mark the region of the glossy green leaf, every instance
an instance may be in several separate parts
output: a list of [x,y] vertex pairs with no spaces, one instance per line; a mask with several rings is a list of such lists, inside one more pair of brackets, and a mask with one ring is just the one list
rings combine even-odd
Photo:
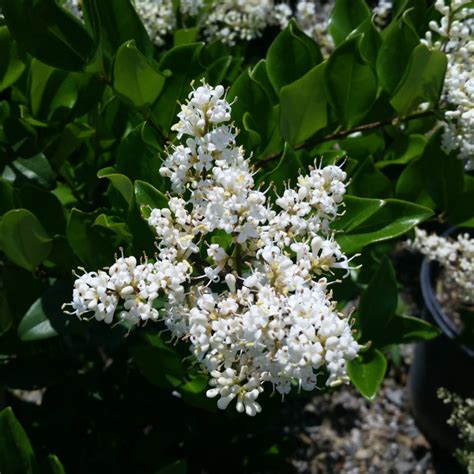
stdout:
[[330,18],[328,30],[334,40],[335,44],[339,45],[346,39],[348,35],[367,19],[370,18],[371,13],[367,5],[364,0],[336,0],[335,5]]
[[421,156],[427,143],[427,139],[423,135],[415,134],[409,135],[402,135],[387,149],[383,160],[377,162],[375,166],[380,169],[393,165],[404,165]]
[[42,296],[32,304],[22,319],[18,327],[18,336],[23,341],[32,341],[46,339],[59,335],[52,326],[43,307],[44,299]]
[[66,472],[63,466],[56,455],[49,455],[48,458],[49,474],[66,474]]
[[352,36],[363,35],[360,41],[360,52],[363,59],[373,67],[375,67],[377,57],[382,41],[380,33],[374,25],[372,18],[367,18],[349,35],[349,39]]
[[19,158],[10,164],[11,167],[16,174],[24,180],[25,179],[34,184],[41,186],[42,188],[51,189],[54,185],[56,176],[47,158],[41,153],[30,158]]
[[403,170],[396,183],[396,198],[413,202],[432,209],[436,209],[436,205],[432,200],[425,186],[419,184],[424,182],[424,172],[423,165],[419,159],[417,159],[409,163]]
[[245,132],[244,133],[254,131],[266,142],[269,138],[272,130],[275,125],[273,118],[273,108],[269,97],[261,85],[251,77],[248,70],[242,73],[233,84],[228,93],[228,100],[236,99],[232,109],[232,117],[236,122]]
[[62,334],[70,334],[73,329],[76,332],[82,332],[84,329],[81,322],[77,317],[72,317],[64,313],[67,307],[63,309],[64,304],[72,300],[72,287],[69,279],[66,280],[57,280],[42,293],[31,305],[22,317],[17,331],[19,338],[23,341],[34,341],[46,339]]
[[419,43],[419,39],[417,34],[412,27],[409,21],[409,16],[410,12],[406,12],[403,17],[391,23],[383,33],[383,41],[380,47],[377,59],[376,69],[380,84],[390,94],[392,95],[403,76],[408,65],[411,54],[413,50]]
[[118,190],[127,203],[130,204],[132,199],[133,191],[133,185],[130,179],[126,176],[122,174],[116,172],[115,168],[109,167],[101,170],[97,173],[98,178],[105,178],[109,179],[114,188]]
[[62,70],[54,68],[34,59],[29,70],[30,75],[29,88],[29,92],[31,108],[31,114],[37,119],[45,121],[49,121],[63,109],[67,109],[71,110],[75,105],[78,99],[79,94],[78,75],[74,73],[68,73]]
[[[156,134],[147,123],[142,123],[130,131],[121,142],[118,147],[116,165],[117,172],[128,177],[132,181],[139,180],[146,181],[155,186],[161,189],[163,183],[163,179],[159,173],[159,169],[161,165],[160,151],[157,147],[162,145],[156,142]],[[152,140],[147,140],[151,133]]]
[[286,142],[284,152],[279,161],[274,168],[261,176],[257,181],[267,185],[272,184],[274,187],[277,194],[281,195],[285,188],[285,184],[289,181],[294,185],[297,179],[301,174],[303,166],[293,148]]
[[32,271],[47,257],[51,249],[52,245],[50,238],[39,221],[30,211],[23,209],[17,209],[6,212],[3,217],[0,223],[0,234],[1,246],[6,255],[17,265],[27,270]]
[[129,41],[120,47],[115,57],[113,73],[113,85],[116,95],[130,105],[141,109],[145,109],[151,106],[156,100],[163,89],[166,79],[146,58],[136,47],[134,41]]
[[344,205],[345,207],[343,215],[334,222],[332,226],[333,229],[349,232],[355,229],[369,218],[385,205],[385,201],[378,199],[371,199],[358,197],[356,196],[348,195],[344,197]]
[[13,36],[18,42],[23,47],[33,56],[45,63],[62,69],[76,71],[82,70],[92,57],[95,51],[94,41],[82,24],[71,14],[59,6],[55,0],[3,0],[2,7],[8,27]]
[[385,257],[375,273],[368,286],[361,294],[357,314],[357,319],[361,335],[361,342],[372,341],[377,347],[379,341],[383,339],[389,325],[395,314],[397,308],[398,294],[397,283],[395,273],[388,257]]
[[459,201],[459,197],[463,191],[464,181],[463,163],[452,153],[448,155],[443,151],[442,144],[442,130],[439,130],[433,134],[425,148],[419,162],[423,186],[428,192],[433,200],[441,210],[448,213],[455,211]]
[[[386,240],[402,235],[420,223],[432,216],[433,212],[431,209],[408,202],[395,199],[386,199],[380,209],[368,216],[350,231],[342,235],[337,236],[337,240],[345,252],[350,253],[355,253],[364,247],[369,244]],[[378,199],[376,203],[378,206]]]
[[348,374],[352,382],[363,396],[370,401],[374,399],[383,380],[387,367],[387,362],[385,356],[379,351],[375,349],[371,349],[361,353],[354,359],[347,362]]
[[126,223],[122,222],[118,219],[104,214],[99,214],[92,225],[102,227],[109,230],[114,233],[117,237],[119,241],[130,242],[133,237]]
[[392,184],[389,178],[375,167],[371,156],[368,156],[357,168],[355,173],[352,175],[348,190],[349,193],[360,197],[367,197],[386,198],[391,196],[392,192]]
[[409,316],[398,315],[393,317],[387,326],[385,332],[379,337],[379,345],[414,343],[415,342],[431,340],[440,335],[440,330],[431,324],[421,319]]
[[19,198],[21,203],[21,207],[31,211],[40,221],[50,235],[60,234],[64,234],[66,225],[66,221],[65,210],[56,196],[50,192],[44,190],[32,185],[26,184],[19,189]]
[[192,43],[174,47],[163,54],[159,62],[158,67],[160,71],[170,71],[172,75],[166,82],[165,86],[160,96],[153,106],[152,114],[156,122],[161,128],[164,134],[168,134],[172,124],[176,123],[176,117],[179,107],[179,102],[184,103],[187,95],[191,89],[190,83],[205,70],[200,61],[200,57],[204,44],[202,43]]
[[10,183],[9,183],[4,179],[0,177],[0,216],[15,207],[15,203],[13,189]]
[[14,84],[24,71],[26,66],[24,55],[20,52],[17,44],[13,39],[6,26],[2,26],[0,29],[0,50],[2,53],[0,56],[0,92]]
[[11,408],[7,407],[0,412],[0,472],[7,474],[38,474],[39,470],[36,461],[34,452],[29,440],[23,428],[16,418]]
[[109,236],[105,232],[100,232],[100,228],[92,226],[98,216],[94,213],[86,213],[74,208],[71,212],[67,225],[66,234],[68,242],[74,253],[85,266],[90,269],[96,269],[100,267],[109,265],[113,262],[115,250]]
[[322,59],[318,46],[308,37],[302,32],[296,22],[292,19],[286,28],[278,35],[270,46],[266,57],[268,77],[275,90],[278,94],[282,87],[295,81],[301,77],[319,63]]
[[86,20],[91,24],[97,43],[100,43],[104,55],[109,58],[113,57],[118,49],[127,41],[134,40],[137,47],[147,58],[151,58],[153,53],[153,45],[146,31],[144,26],[130,0],[82,0]]
[[200,30],[196,27],[191,27],[193,28],[188,28],[175,30],[173,34],[174,40],[174,46],[178,46],[180,45],[187,44],[195,42],[197,38]]
[[327,104],[325,84],[325,71],[326,63],[322,63],[312,69],[302,77],[294,82],[282,88],[280,95],[281,110],[280,115],[280,126],[282,135],[284,139],[293,145],[300,144],[327,125]]
[[396,90],[390,103],[400,115],[406,115],[422,102],[429,102],[431,106],[437,105],[442,89],[447,65],[447,58],[445,54],[440,51],[434,50],[430,50],[424,45],[420,43],[413,51],[407,69]]
[[334,51],[328,61],[325,73],[328,98],[338,117],[343,126],[350,127],[358,123],[369,111],[376,99],[377,93],[377,79],[371,67],[362,58],[359,51],[360,36],[348,40]]
[[155,188],[150,184],[143,181],[137,180],[134,185],[135,197],[136,202],[139,207],[160,208],[168,207],[168,200],[164,194]]
[[161,336],[157,335],[147,335],[142,343],[132,346],[131,351],[134,360],[141,373],[153,384],[159,387],[166,388],[176,387],[182,384],[185,372],[181,359],[178,353],[162,341]]

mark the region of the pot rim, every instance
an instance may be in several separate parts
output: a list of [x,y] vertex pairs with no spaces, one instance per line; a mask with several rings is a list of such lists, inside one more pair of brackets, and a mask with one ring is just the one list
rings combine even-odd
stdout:
[[[435,262],[425,257],[422,263],[420,273],[420,283],[424,302],[438,326],[447,337],[455,343],[468,355],[474,359],[474,348],[458,342],[455,340],[460,336],[460,332],[452,320],[446,315],[438,301],[433,286],[432,277],[432,272]],[[462,229],[453,227],[442,233],[441,236],[448,236],[458,231],[462,231]]]

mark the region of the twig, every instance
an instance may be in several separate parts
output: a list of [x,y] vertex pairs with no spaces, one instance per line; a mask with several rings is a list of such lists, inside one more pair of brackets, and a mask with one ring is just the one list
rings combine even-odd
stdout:
[[[434,111],[430,110],[430,111],[419,112],[405,117],[394,117],[371,123],[365,124],[346,130],[342,130],[326,135],[319,137],[297,145],[293,147],[296,150],[310,148],[320,143],[343,138],[357,132],[363,132],[380,128],[392,124],[396,122],[401,123],[429,116],[434,114]],[[277,152],[266,157],[258,161],[261,163],[266,163],[279,158],[284,152]]]

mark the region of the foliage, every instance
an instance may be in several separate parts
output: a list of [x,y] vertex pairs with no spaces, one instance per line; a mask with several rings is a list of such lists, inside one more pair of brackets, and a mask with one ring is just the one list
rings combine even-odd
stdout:
[[[224,84],[229,101],[235,98],[232,116],[241,132],[237,138],[251,156],[257,172],[255,179],[267,187],[271,181],[280,195],[288,179],[293,183],[318,158],[323,164],[342,163],[351,180],[343,214],[332,228],[341,247],[359,264],[334,292],[341,308],[359,306],[353,316],[356,336],[366,349],[348,367],[354,385],[367,399],[373,399],[386,371],[388,351],[393,345],[435,337],[437,333],[430,325],[401,311],[399,282],[390,256],[398,243],[418,224],[473,226],[473,177],[464,171],[462,162],[443,150],[436,120],[442,112],[439,101],[447,64],[444,54],[420,44],[432,11],[424,2],[397,2],[389,23],[382,30],[373,23],[367,3],[337,0],[329,31],[337,48],[324,59],[317,44],[292,21],[280,34],[270,28],[261,39],[229,46],[218,41],[194,42],[194,35],[175,34],[176,43],[155,47],[128,0],[110,1],[83,0],[84,22],[79,21],[53,0],[1,0],[4,20],[0,20],[0,381],[0,401],[4,390],[32,440],[38,461],[24,432],[8,408],[1,413],[0,472],[60,472],[61,463],[49,453],[56,452],[67,473],[124,472],[221,472],[224,464],[232,472],[281,471],[292,441],[281,434],[284,405],[271,396],[263,402],[266,410],[252,421],[231,413],[218,412],[205,396],[208,380],[190,358],[186,345],[171,343],[159,323],[132,331],[121,325],[106,328],[95,321],[79,321],[62,314],[61,305],[71,299],[72,269],[83,266],[89,271],[110,265],[121,247],[128,255],[154,254],[153,236],[142,216],[148,206],[165,207],[168,184],[158,173],[165,148],[176,141],[171,127],[194,82],[204,78],[212,85]],[[40,406],[28,404],[11,395],[11,390],[46,389]],[[9,442],[20,451],[12,459]],[[290,395],[290,405],[302,395]]]

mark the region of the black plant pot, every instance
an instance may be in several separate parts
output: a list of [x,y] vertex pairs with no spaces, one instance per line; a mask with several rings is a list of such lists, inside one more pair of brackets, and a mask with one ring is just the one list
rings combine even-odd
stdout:
[[431,443],[435,449],[451,452],[459,446],[459,439],[455,430],[446,423],[452,410],[437,397],[437,389],[443,387],[463,397],[471,396],[474,392],[474,349],[461,344],[459,340],[459,330],[443,311],[436,297],[434,286],[438,271],[437,264],[425,259],[421,267],[420,280],[424,303],[423,318],[441,329],[441,336],[431,341],[421,343],[416,346],[413,363],[410,369],[408,384],[409,397],[414,418],[418,426]]

